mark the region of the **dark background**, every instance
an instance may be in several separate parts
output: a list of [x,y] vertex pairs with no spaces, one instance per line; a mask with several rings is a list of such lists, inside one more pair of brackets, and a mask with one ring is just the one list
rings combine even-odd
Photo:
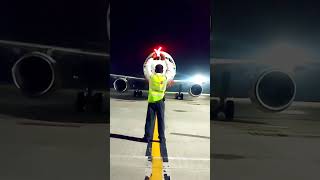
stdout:
[[98,51],[106,52],[108,47],[107,42],[107,29],[106,25],[107,19],[107,0],[101,0],[80,1],[76,0],[46,0],[42,1],[38,0],[30,0],[26,1],[18,0],[12,0],[8,1],[0,1],[0,39],[7,40],[12,40],[37,43],[51,45],[84,49]]
[[[92,0],[88,1],[68,0],[30,0],[26,1],[20,0],[0,1],[0,40],[16,41],[63,47],[82,49],[88,51],[97,51],[103,53],[108,53],[109,43],[107,37],[107,18],[108,0]],[[109,111],[106,113],[76,113],[74,106],[78,91],[84,91],[82,86],[86,85],[86,79],[95,75],[94,81],[89,82],[105,88],[103,83],[108,81],[108,79],[104,79],[109,72],[107,68],[95,68],[96,66],[103,67],[107,64],[105,60],[96,60],[99,58],[92,56],[84,56],[80,58],[80,56],[63,52],[53,53],[55,59],[59,65],[59,72],[65,72],[61,79],[67,86],[67,88],[71,87],[73,91],[64,91],[64,87],[47,96],[32,99],[24,97],[20,91],[16,88],[12,82],[11,68],[14,62],[24,54],[35,50],[32,48],[19,51],[19,47],[11,50],[12,46],[1,45],[0,72],[0,114],[6,114],[12,116],[40,120],[64,122],[91,122],[93,123],[109,121]],[[76,82],[71,79],[74,72],[86,72],[84,76],[83,80]],[[38,67],[33,65],[34,71],[38,71]],[[81,86],[76,85],[80,82]],[[88,62],[83,62],[88,59]]]
[[211,10],[213,29],[212,37],[211,56],[217,58],[249,58],[254,57],[255,53],[260,50],[271,46],[277,42],[281,42],[289,44],[294,47],[304,48],[308,51],[309,55],[315,58],[319,57],[318,49],[320,44],[320,26],[319,22],[320,14],[320,2],[308,0],[262,0],[258,1],[250,0],[215,0],[211,2]]
[[209,60],[210,44],[209,39],[210,33],[209,22],[210,8],[208,0],[202,1],[189,0],[183,1],[174,1],[170,0],[158,1],[152,1],[142,0],[140,1],[116,0],[111,2],[111,73],[143,77],[143,64],[147,56],[156,48],[161,45],[165,51],[169,53],[174,59],[177,65],[177,74],[176,79],[187,78],[195,74],[201,73],[209,76]]

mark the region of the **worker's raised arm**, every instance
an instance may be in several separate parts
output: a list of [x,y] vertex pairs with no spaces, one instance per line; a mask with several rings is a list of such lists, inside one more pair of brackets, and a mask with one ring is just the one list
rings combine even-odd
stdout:
[[166,58],[165,61],[166,67],[166,71],[165,73],[168,80],[168,81],[173,80],[176,73],[176,66],[172,60],[171,59],[171,62],[169,58]]
[[151,58],[147,60],[146,61],[144,64],[143,71],[144,69],[144,75],[147,81],[149,81],[152,74],[153,74],[152,69],[152,63],[148,63],[149,61],[152,62],[153,60],[153,58]]
[[174,84],[174,80],[173,80],[176,73],[175,65],[172,62],[171,63],[169,59],[166,59],[165,62],[167,68],[165,73],[167,80],[167,87],[172,87]]

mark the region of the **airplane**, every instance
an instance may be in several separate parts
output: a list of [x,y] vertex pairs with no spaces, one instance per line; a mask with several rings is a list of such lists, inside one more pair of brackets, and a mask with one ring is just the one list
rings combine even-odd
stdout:
[[[6,40],[0,40],[0,85],[13,85],[19,89],[22,94],[32,99],[48,96],[57,91],[63,89],[72,89],[78,91],[77,98],[75,104],[75,109],[80,112],[92,110],[100,112],[103,111],[104,104],[106,101],[105,93],[108,87],[108,65],[110,59],[109,50],[103,52],[81,49],[70,48],[47,45],[35,43]],[[110,3],[107,2],[106,16],[107,15],[106,21],[107,30],[106,34],[108,47],[110,36]]]
[[211,92],[212,98],[211,103],[212,115],[211,119],[215,120],[220,119],[228,120],[232,121],[234,117],[235,106],[233,98],[250,98],[251,102],[261,111],[274,113],[284,111],[295,101],[314,102],[320,101],[320,97],[317,93],[320,89],[320,85],[317,81],[317,77],[319,77],[320,63],[302,53],[299,49],[286,46],[278,46],[268,53],[265,53],[263,58],[249,59],[233,59],[211,58]]
[[[129,90],[134,90],[133,92],[133,96],[136,97],[142,97],[143,93],[142,90],[147,90],[149,85],[146,77],[138,77],[123,75],[114,74],[110,74],[110,78],[113,88],[119,93],[123,93]],[[195,76],[189,79],[183,80],[173,80],[174,82],[172,87],[168,87],[168,89],[167,93],[175,93],[175,99],[182,100],[184,99],[184,93],[186,89],[189,94],[193,97],[198,97],[202,95],[203,91],[203,86],[209,83],[208,82],[208,81],[204,76],[200,75],[195,75]],[[163,62],[152,58],[157,54],[157,49],[155,49],[155,51],[150,54],[146,59],[145,63],[149,60],[153,61],[157,63]],[[170,55],[163,51],[160,52],[166,54],[165,58],[169,60],[168,62],[169,62],[175,65],[173,58]],[[176,91],[178,92],[169,92],[173,90],[174,89],[178,90]],[[158,50],[162,48],[160,46]],[[146,71],[145,74],[146,76]]]

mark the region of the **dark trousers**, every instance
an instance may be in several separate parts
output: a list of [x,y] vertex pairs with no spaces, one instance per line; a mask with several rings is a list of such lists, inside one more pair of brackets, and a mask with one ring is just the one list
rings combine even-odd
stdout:
[[153,131],[155,123],[155,115],[157,116],[158,124],[158,128],[159,140],[161,141],[165,141],[165,129],[164,116],[165,104],[163,100],[153,103],[148,103],[148,107],[146,119],[145,130],[145,135],[144,135],[147,139],[152,140],[153,135]]

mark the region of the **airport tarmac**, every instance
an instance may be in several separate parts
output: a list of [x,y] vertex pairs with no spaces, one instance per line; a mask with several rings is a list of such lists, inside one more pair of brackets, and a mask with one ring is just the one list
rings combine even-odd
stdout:
[[109,139],[106,135],[110,127],[106,125],[107,120],[103,114],[82,113],[75,113],[73,107],[75,94],[69,91],[56,94],[43,100],[30,101],[26,98],[21,96],[13,87],[6,87],[0,86],[0,179],[7,180],[64,180],[77,179],[75,180],[101,179],[105,180],[109,174],[109,167],[107,162],[109,161]]
[[[162,162],[163,169],[167,170],[167,174],[171,180],[184,180],[188,179],[197,180],[201,180],[210,179],[210,140],[209,101],[209,97],[189,98],[182,100],[177,100],[167,95],[166,102],[165,122],[166,124],[166,144],[168,163]],[[111,109],[110,128],[110,161],[111,169],[110,180],[121,180],[125,179],[136,180],[142,180],[152,172],[154,173],[156,168],[153,162],[148,161],[146,154],[148,144],[143,142],[139,142],[140,138],[144,135],[144,129],[147,107],[147,101],[145,97],[141,98],[132,98],[132,93],[117,95],[111,95],[110,105]],[[162,173],[163,180],[165,173]],[[151,149],[153,150],[154,142]]]
[[235,118],[233,122],[217,121],[211,121],[211,166],[212,170],[211,173],[212,179],[223,180],[237,179],[250,180],[276,179],[283,180],[299,180],[303,179],[314,180],[319,179],[320,155],[319,151],[320,147],[320,103],[316,103],[294,102],[290,108],[282,112],[270,114],[258,111],[251,103],[249,99],[235,99]]
[[109,123],[109,107],[105,107],[106,111],[102,113],[88,112],[82,112],[80,113],[75,110],[75,104],[78,91],[74,90],[61,90],[39,98],[29,98],[25,96],[14,86],[0,85],[0,114],[6,115],[10,117],[14,117],[27,119],[44,121],[59,122],[96,123]]

